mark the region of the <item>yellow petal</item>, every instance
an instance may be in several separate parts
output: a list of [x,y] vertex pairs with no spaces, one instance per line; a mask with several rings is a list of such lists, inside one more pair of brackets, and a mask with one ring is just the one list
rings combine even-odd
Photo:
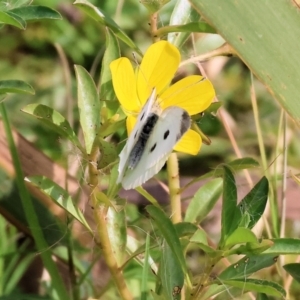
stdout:
[[179,65],[180,61],[180,54],[177,48],[168,42],[164,41],[159,41],[148,48],[145,54],[141,63],[137,78],[137,82],[138,94],[140,100],[143,105],[149,96],[153,88],[156,87],[157,94],[160,94],[164,88],[166,88],[170,83]]
[[128,116],[126,120],[126,124],[128,136],[129,136],[133,129],[135,125],[137,119],[136,117],[129,115],[131,116]]
[[165,108],[173,105],[178,106],[184,109],[191,115],[193,115],[202,112],[209,107],[215,95],[215,92],[212,83],[208,79],[200,80],[204,77],[197,75],[192,75],[194,76],[189,76],[179,81],[166,90],[160,97],[162,101],[161,106]]
[[175,151],[181,152],[193,155],[197,155],[200,150],[202,143],[202,141],[200,135],[193,130],[192,131],[191,129],[187,131],[176,145],[174,148]]
[[135,74],[129,59],[125,58],[120,58],[111,62],[110,67],[112,75],[112,79],[114,90],[118,99],[125,111],[125,113],[138,112],[140,108],[140,104],[138,100],[137,94]]

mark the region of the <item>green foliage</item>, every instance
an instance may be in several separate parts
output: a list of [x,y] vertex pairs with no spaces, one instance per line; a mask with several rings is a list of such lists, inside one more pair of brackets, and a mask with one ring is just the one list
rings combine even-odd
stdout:
[[[11,125],[9,98],[13,94],[20,97],[35,94],[34,88],[23,80],[0,80],[0,111],[16,177],[10,193],[1,192],[0,211],[13,224],[33,239],[32,247],[28,238],[18,247],[16,230],[0,215],[0,299],[117,299],[211,299],[232,299],[250,293],[257,299],[285,298],[291,292],[284,289],[285,282],[278,279],[284,270],[300,283],[299,263],[279,264],[279,255],[300,255],[300,240],[277,235],[279,220],[273,223],[264,217],[269,198],[271,203],[273,218],[280,215],[275,199],[276,189],[263,158],[244,157],[236,159],[222,159],[222,164],[195,176],[180,188],[170,182],[179,175],[169,174],[170,208],[163,205],[156,196],[139,186],[136,190],[150,203],[142,213],[131,202],[134,194],[122,194],[118,181],[118,155],[124,145],[126,118],[115,95],[109,64],[122,55],[124,49],[143,55],[145,45],[136,41],[143,24],[137,24],[130,8],[141,9],[141,15],[149,13],[152,21],[151,32],[152,38],[167,37],[183,54],[198,43],[191,34],[197,32],[211,38],[219,31],[235,50],[220,52],[212,41],[209,45],[213,50],[204,59],[223,54],[237,53],[268,87],[291,116],[297,121],[300,111],[294,101],[296,84],[290,74],[296,53],[293,47],[291,57],[285,56],[283,75],[279,73],[279,63],[274,60],[275,37],[269,29],[273,24],[276,32],[282,32],[275,12],[267,1],[262,1],[256,9],[258,15],[251,15],[250,3],[238,5],[239,1],[222,2],[222,7],[208,1],[194,1],[178,0],[175,5],[166,1],[142,1],[148,12],[137,2],[130,1],[123,11],[111,2],[95,5],[87,1],[75,1],[72,8],[86,18],[82,23],[87,33],[89,26],[102,30],[103,51],[98,54],[101,58],[100,71],[76,64],[74,74],[70,76],[64,55],[60,52],[66,75],[71,77],[68,93],[72,94],[71,81],[76,87],[77,95],[74,103],[75,123],[67,112],[60,113],[54,102],[49,105],[38,103],[24,105],[21,110],[78,150],[84,179],[78,179],[78,190],[85,191],[88,200],[79,193],[70,193],[67,175],[64,188],[52,178],[34,174],[24,176]],[[49,7],[30,5],[29,1],[8,1],[8,5],[0,5],[0,22],[3,30],[9,26],[28,31],[28,22],[50,20],[49,31],[55,27],[55,20],[61,20],[61,14]],[[45,294],[29,296],[20,291],[19,280],[29,268],[36,253],[41,255],[43,267],[47,268],[51,281],[37,285]],[[205,111],[206,121],[196,115],[192,120],[197,124],[193,128],[209,126],[215,128],[214,115],[224,108],[220,103],[215,103]],[[221,219],[218,235],[214,236],[203,226],[221,198],[222,206],[217,218]],[[255,184],[240,196],[240,171],[247,171],[257,178]],[[100,256],[104,260],[111,275],[99,288],[99,273],[95,274]],[[279,1],[280,8],[294,28],[298,22],[295,17],[296,13],[286,2]],[[183,215],[180,196],[201,180],[203,185],[194,189]],[[66,54],[73,58],[84,53],[79,51],[82,42],[66,48]],[[212,152],[228,151],[227,138],[219,141],[215,137],[217,146]],[[68,270],[68,286],[63,281],[57,263],[58,259]],[[258,23],[263,21],[261,7],[269,7],[268,26]],[[95,243],[93,248],[78,237],[78,229]],[[258,234],[253,230],[264,219],[268,226]],[[248,24],[240,23],[241,6]],[[162,22],[153,23],[157,12],[162,15]],[[258,42],[252,38],[254,34],[267,38]],[[62,219],[51,205],[65,214]],[[72,23],[64,26],[80,32]],[[284,41],[290,46],[291,37],[284,36]],[[82,197],[85,207],[83,212],[80,207]],[[62,39],[67,33],[56,32]],[[112,9],[118,11],[114,21]],[[251,16],[256,27],[250,27]],[[39,140],[48,138],[38,134]],[[196,157],[192,165],[199,165]],[[34,199],[31,194],[40,191]],[[41,102],[37,96],[33,102]],[[208,20],[209,24],[203,20],[202,15]],[[185,72],[194,72],[193,67]],[[264,52],[269,49],[270,57]],[[117,18],[118,13],[125,18]],[[222,136],[218,128],[216,134]],[[43,202],[45,196],[49,202]]]

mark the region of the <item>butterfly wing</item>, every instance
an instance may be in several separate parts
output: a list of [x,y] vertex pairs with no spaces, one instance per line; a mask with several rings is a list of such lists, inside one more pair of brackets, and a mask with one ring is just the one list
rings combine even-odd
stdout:
[[150,96],[144,106],[142,110],[138,116],[137,121],[124,147],[119,155],[120,159],[118,170],[119,172],[117,183],[121,182],[122,179],[127,166],[129,156],[141,133],[143,127],[155,102],[156,98],[156,91],[155,87],[152,91]]
[[147,142],[140,160],[136,167],[131,170],[127,170],[122,180],[122,184],[125,189],[135,188],[143,183],[159,172],[164,165],[169,155],[172,151],[174,147],[181,138],[190,127],[191,124],[190,117],[186,111],[181,108],[174,106],[172,106],[165,109],[161,114]]

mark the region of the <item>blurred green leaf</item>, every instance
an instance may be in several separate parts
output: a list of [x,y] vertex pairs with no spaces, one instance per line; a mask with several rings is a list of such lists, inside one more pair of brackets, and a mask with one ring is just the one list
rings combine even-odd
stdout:
[[227,166],[223,166],[224,173],[223,186],[222,214],[221,217],[221,234],[220,243],[221,249],[225,241],[237,228],[241,218],[241,213],[237,206],[237,192],[235,180],[233,175],[231,171]]
[[184,220],[187,222],[196,223],[200,223],[208,214],[214,206],[221,194],[222,190],[222,184],[223,180],[219,178],[210,181],[204,185],[200,187],[189,204],[187,208]]
[[80,210],[78,206],[74,206],[74,202],[70,195],[61,187],[51,180],[43,176],[31,176],[24,179],[31,183],[38,188],[42,192],[47,195],[61,207],[63,208],[91,232],[92,231],[85,218]]
[[276,283],[271,281],[262,280],[256,279],[248,278],[245,280],[246,279],[226,280],[222,281],[221,284],[224,284],[230,286],[237,287],[241,289],[245,292],[250,291],[263,293],[276,297],[284,298],[286,295],[286,293],[283,287]]
[[19,80],[1,80],[0,83],[0,94],[10,93],[25,94],[35,94],[35,92],[31,85],[23,81]]
[[257,255],[261,254],[262,253],[268,249],[273,245],[273,242],[271,240],[265,239],[261,241],[252,242],[248,242],[244,245],[242,245],[236,248],[230,249],[232,250],[226,251],[224,252],[224,256],[228,256],[234,254],[242,255],[240,254],[242,254],[250,256]]
[[299,96],[298,82],[300,65],[300,61],[298,55],[300,47],[300,40],[294,38],[300,36],[300,26],[299,9],[292,1],[280,0],[276,1],[276,6],[273,2],[257,0],[252,1],[234,0],[217,0],[213,1],[209,0],[190,0],[193,6],[218,32],[233,47],[237,54],[246,64],[255,75],[260,79],[288,113],[293,118],[298,125],[300,121],[300,102],[295,100]]
[[181,290],[183,286],[184,280],[184,274],[182,268],[178,263],[178,259],[166,241],[164,240],[162,247],[162,251],[159,268],[159,272],[161,283],[163,287],[163,291],[167,299],[181,300]]
[[119,267],[123,264],[126,253],[124,250],[126,247],[127,236],[126,227],[126,221],[125,208],[119,209],[117,212],[111,205],[108,209],[106,216],[106,221],[109,238],[114,255]]
[[300,282],[300,263],[289,263],[291,264],[287,264],[282,267],[285,269],[299,284]]
[[262,269],[270,266],[276,263],[277,259],[277,256],[273,255],[269,255],[263,254],[262,255],[252,256],[246,256],[241,259],[235,263],[226,268],[218,277],[219,279],[224,280],[237,279],[239,278],[244,279],[254,273]]
[[98,136],[100,124],[100,104],[96,87],[94,82],[92,78],[88,72],[84,68],[80,66],[75,66],[75,70],[77,83],[77,91],[79,112],[80,118],[80,122],[83,132],[87,154],[90,154],[96,138]]
[[114,115],[120,106],[119,101],[114,101],[116,97],[112,83],[112,77],[110,69],[110,63],[114,60],[120,57],[120,50],[118,42],[114,33],[108,28],[106,28],[106,49],[103,57],[101,70],[100,81],[100,100],[105,99],[104,102],[109,109],[110,112],[110,116]]
[[99,140],[99,144],[100,158],[99,157],[97,168],[104,171],[101,172],[110,172],[110,168],[109,167],[114,163],[115,163],[118,158],[118,156],[115,145],[100,138]]
[[[178,0],[176,3],[171,16],[169,24],[171,28],[173,26],[183,25],[190,22],[198,22],[200,18],[199,14],[192,7],[189,1],[187,0]],[[169,33],[168,36],[168,41],[173,44],[177,47],[180,48],[191,34],[191,32],[182,32],[180,33]]]
[[182,222],[174,224],[177,234],[180,238],[187,236],[190,236],[194,234],[198,229],[199,228],[195,225],[191,223],[187,222]]
[[109,27],[114,33],[117,37],[134,50],[141,55],[143,54],[135,44],[119,26],[115,23],[113,19],[112,19],[97,7],[96,7],[87,1],[82,0],[78,0],[73,3],[78,7],[79,7],[84,11],[91,17],[96,21],[105,26]]
[[186,272],[186,264],[184,256],[181,248],[181,244],[175,229],[174,226],[171,221],[160,208],[158,208],[155,206],[147,206],[146,209],[149,214],[153,219],[154,220],[156,225],[168,244],[177,259],[177,264],[180,265],[183,271]]
[[276,254],[278,255],[283,254],[281,255],[288,254],[300,254],[300,239],[286,238],[275,238],[277,239],[272,239],[270,240],[274,243],[272,247],[271,247],[263,253],[272,254]]
[[24,20],[27,21],[31,21],[45,19],[62,19],[61,14],[56,11],[48,7],[44,6],[37,6],[31,5],[29,6],[24,6],[13,9],[8,12],[12,13],[11,12],[18,16]]
[[56,132],[61,136],[69,140],[75,145],[84,153],[84,151],[76,135],[72,129],[69,123],[60,113],[49,107],[45,105],[39,104],[29,104],[22,109],[22,111],[31,115],[39,119],[42,123],[46,125]]
[[268,199],[268,189],[269,191],[268,181],[266,177],[263,177],[253,188],[244,198],[239,204],[238,207],[241,211],[243,216],[244,215],[248,215],[250,220],[248,225],[247,227],[252,229],[257,222],[261,217],[265,209],[266,204]]
[[256,243],[257,241],[257,239],[254,233],[250,230],[246,228],[240,227],[238,227],[225,241],[225,247],[231,247],[238,244],[247,243]]
[[17,27],[21,29],[25,29],[26,27],[26,21],[22,19],[22,18],[15,14],[8,11],[6,12],[0,11],[0,23],[10,25]]

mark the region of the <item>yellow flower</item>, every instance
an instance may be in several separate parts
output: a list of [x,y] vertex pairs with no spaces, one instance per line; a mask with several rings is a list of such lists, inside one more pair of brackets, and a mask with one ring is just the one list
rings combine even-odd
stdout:
[[[126,123],[129,136],[137,120],[137,117],[151,93],[152,89],[155,88],[158,96],[158,102],[162,109],[172,106],[177,106],[183,108],[191,115],[202,112],[209,107],[215,95],[214,89],[210,81],[206,79],[201,81],[204,77],[197,75],[188,76],[181,80],[170,86],[171,81],[176,73],[181,58],[178,49],[167,41],[159,41],[148,48],[136,73],[130,63],[129,59],[122,57],[114,61],[109,65],[112,73],[112,81],[116,95],[127,117]],[[202,142],[200,135],[193,130],[189,129],[175,146],[174,150],[194,155],[199,152]]]

